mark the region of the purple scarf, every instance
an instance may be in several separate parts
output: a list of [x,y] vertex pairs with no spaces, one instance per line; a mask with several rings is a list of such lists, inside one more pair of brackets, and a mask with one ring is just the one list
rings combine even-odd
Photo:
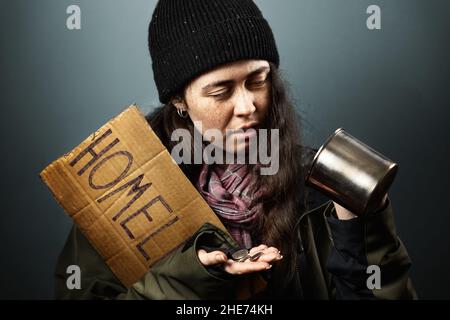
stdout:
[[249,248],[253,247],[253,242],[251,236],[252,225],[258,216],[262,208],[261,204],[255,204],[253,200],[256,196],[259,190],[250,190],[256,179],[256,177],[248,170],[248,166],[244,164],[229,164],[226,169],[217,166],[204,164],[201,170],[197,184],[197,188],[203,197],[218,216],[229,232],[233,237],[242,247]]

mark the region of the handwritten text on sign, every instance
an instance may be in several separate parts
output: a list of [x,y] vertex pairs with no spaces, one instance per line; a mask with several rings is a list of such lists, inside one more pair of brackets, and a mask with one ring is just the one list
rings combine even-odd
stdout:
[[[141,174],[134,178],[126,181],[127,175],[133,164],[133,155],[129,152],[125,150],[115,150],[120,141],[117,137],[99,152],[93,149],[101,142],[106,139],[111,139],[113,135],[112,129],[109,129],[100,136],[83,150],[70,162],[70,166],[74,167],[83,157],[90,155],[92,158],[81,168],[77,171],[78,176],[88,175],[88,181],[90,188],[97,190],[116,188],[95,201],[99,203],[110,200],[110,198],[127,189],[129,189],[127,196],[135,195],[112,217],[113,222],[118,223],[130,239],[135,239],[135,236],[128,226],[130,222],[140,215],[144,215],[149,223],[153,222],[153,218],[148,210],[158,202],[164,206],[168,213],[174,215],[172,219],[147,236],[135,246],[146,260],[150,260],[150,256],[145,249],[145,244],[164,229],[170,226],[179,220],[179,219],[161,194],[151,199],[143,206],[130,214],[129,208],[152,186],[151,182],[140,186],[145,174]],[[95,177],[108,162],[117,157],[121,157],[125,159],[127,163],[122,172],[110,182],[101,184],[95,183]],[[110,150],[116,152],[106,155]],[[125,216],[126,218],[120,219]],[[123,183],[119,186],[122,181]]]

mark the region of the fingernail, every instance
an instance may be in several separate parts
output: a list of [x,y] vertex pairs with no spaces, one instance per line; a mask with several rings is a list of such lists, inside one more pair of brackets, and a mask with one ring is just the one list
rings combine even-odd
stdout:
[[223,255],[219,254],[217,254],[216,257],[219,261],[226,261]]
[[266,267],[266,269],[270,269],[272,266],[273,265],[268,265],[270,266]]
[[281,255],[279,259],[282,259],[283,257],[283,255]]

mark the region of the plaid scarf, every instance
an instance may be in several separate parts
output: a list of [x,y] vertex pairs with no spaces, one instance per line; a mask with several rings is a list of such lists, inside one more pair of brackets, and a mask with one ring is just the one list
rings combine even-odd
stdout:
[[234,239],[244,248],[249,248],[253,247],[253,243],[251,235],[252,223],[257,219],[263,205],[254,203],[258,190],[251,190],[252,185],[255,183],[256,177],[248,170],[248,166],[244,164],[229,164],[226,169],[217,166],[204,164],[201,170],[196,186],[200,193],[220,219]]

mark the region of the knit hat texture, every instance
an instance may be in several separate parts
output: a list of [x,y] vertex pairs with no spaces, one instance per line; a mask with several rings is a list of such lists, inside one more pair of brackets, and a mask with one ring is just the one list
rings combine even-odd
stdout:
[[198,76],[222,64],[244,59],[262,59],[274,63],[278,68],[279,62],[279,57],[275,40],[271,28],[256,5],[252,0],[160,0],[157,4],[149,25],[148,42],[152,63],[154,78],[158,90],[159,98],[162,103],[167,103],[174,94],[178,93],[192,80]]

